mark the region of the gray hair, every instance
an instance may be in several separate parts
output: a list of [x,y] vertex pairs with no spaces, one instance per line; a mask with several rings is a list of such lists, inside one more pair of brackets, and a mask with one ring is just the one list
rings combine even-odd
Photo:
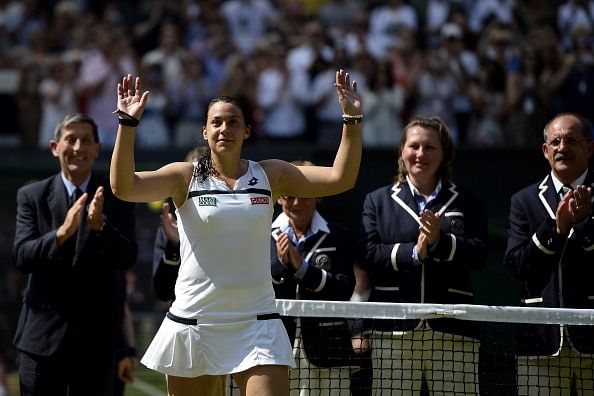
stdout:
[[592,141],[592,123],[586,118],[578,114],[574,113],[567,112],[565,113],[561,113],[557,115],[553,118],[547,122],[543,130],[543,134],[544,142],[548,141],[547,140],[547,132],[551,124],[556,120],[561,117],[566,116],[570,116],[575,118],[579,121],[582,134],[587,142]]
[[89,116],[83,113],[72,113],[74,114],[69,114],[63,117],[56,127],[54,131],[54,138],[57,142],[61,136],[62,130],[72,124],[77,123],[82,123],[91,125],[92,129],[93,136],[96,143],[99,143],[98,127],[94,120]]

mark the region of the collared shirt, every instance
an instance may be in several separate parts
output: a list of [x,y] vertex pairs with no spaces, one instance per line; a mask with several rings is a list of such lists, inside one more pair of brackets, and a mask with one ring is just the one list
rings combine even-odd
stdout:
[[61,177],[65,187],[66,187],[67,191],[67,197],[71,197],[77,187],[81,189],[84,192],[82,193],[86,192],[90,179],[91,175],[90,175],[78,186],[74,185],[71,181],[67,179],[63,173],[61,173]]
[[436,198],[442,188],[442,184],[441,180],[439,180],[433,192],[426,199],[411,182],[409,177],[407,175],[406,179],[408,185],[415,200],[418,212],[422,212],[425,208],[427,204]]
[[[287,234],[291,242],[297,247],[302,244],[309,238],[315,235],[319,232],[329,233],[330,232],[327,221],[321,216],[316,209],[312,217],[310,227],[302,237],[298,238],[292,226],[290,225],[288,216],[284,213],[279,214],[277,218],[273,222],[271,228],[277,228],[282,232]],[[295,274],[295,276],[301,280],[307,270],[308,264],[303,256],[302,258],[302,262],[299,269]]]
[[[550,173],[555,189],[555,191],[559,194],[561,194],[564,183],[563,183],[557,178],[556,177],[553,172]],[[571,185],[574,189],[579,185],[583,184],[586,178],[588,171],[588,169],[586,169],[583,174],[582,174],[575,180],[571,183]]]

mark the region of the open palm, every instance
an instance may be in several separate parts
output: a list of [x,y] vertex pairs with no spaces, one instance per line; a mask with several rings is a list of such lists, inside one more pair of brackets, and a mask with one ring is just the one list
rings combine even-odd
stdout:
[[123,77],[121,82],[117,86],[117,96],[118,100],[117,109],[139,120],[142,116],[149,95],[149,91],[141,92],[141,78],[137,76],[134,80],[131,74]]

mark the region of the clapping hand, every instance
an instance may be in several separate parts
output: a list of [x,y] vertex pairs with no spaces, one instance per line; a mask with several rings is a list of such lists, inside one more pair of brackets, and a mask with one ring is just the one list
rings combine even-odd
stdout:
[[558,235],[567,235],[573,225],[579,222],[592,213],[592,205],[591,201],[592,193],[592,188],[581,185],[574,190],[567,192],[561,201],[556,212],[556,222]]
[[104,192],[104,188],[101,186],[99,186],[96,191],[91,202],[88,207],[87,216],[87,222],[92,230],[97,231],[101,230],[105,221],[105,217],[103,214]]

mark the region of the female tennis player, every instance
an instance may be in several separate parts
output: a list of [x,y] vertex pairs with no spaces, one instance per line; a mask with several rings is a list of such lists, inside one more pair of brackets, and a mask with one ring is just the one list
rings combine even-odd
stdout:
[[141,118],[150,93],[141,91],[141,78],[128,75],[117,85],[117,111],[119,126],[110,167],[111,188],[116,196],[126,201],[147,202],[172,197],[176,208],[180,238],[181,265],[175,288],[176,299],[141,361],[147,367],[166,374],[169,395],[217,394],[224,391],[225,375],[232,374],[243,395],[274,396],[289,394],[288,367],[295,364],[289,339],[276,309],[269,264],[269,238],[274,202],[278,196],[322,197],[340,193],[354,187],[360,164],[362,106],[356,84],[343,69],[336,72],[335,86],[343,117],[342,138],[332,166],[296,166],[281,160],[273,159],[256,162],[241,158],[242,145],[252,132],[252,127],[246,122],[248,115],[238,100],[230,97],[214,98],[208,105],[202,134],[211,150],[196,163],[180,162],[168,164],[154,171],[136,171],[134,156],[135,129]]

